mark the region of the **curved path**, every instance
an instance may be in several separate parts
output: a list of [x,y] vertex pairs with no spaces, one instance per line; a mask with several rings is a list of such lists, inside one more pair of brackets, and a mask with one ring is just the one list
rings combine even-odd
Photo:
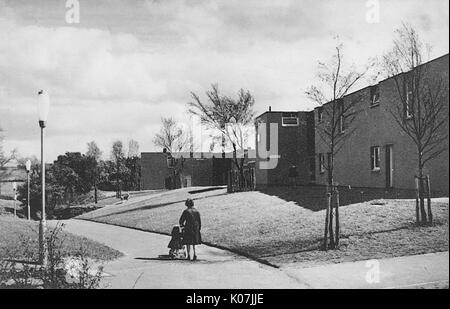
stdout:
[[[202,245],[198,247],[199,261],[175,260],[167,259],[169,236],[136,230],[128,228],[82,220],[72,219],[65,221],[65,231],[92,239],[122,252],[125,256],[104,265],[103,288],[159,288],[226,289],[266,289],[313,288],[448,288],[449,276],[449,252],[444,252],[384,259],[374,262],[362,261],[341,263],[305,268],[300,263],[278,269],[257,262],[235,254],[228,251]],[[378,279],[372,282],[366,278],[374,269],[374,265],[379,269]],[[55,225],[57,221],[48,221],[50,225]]]
[[[281,270],[262,264],[227,251],[203,245],[198,246],[197,254],[199,259],[195,261],[179,260],[169,260],[164,256],[168,254],[167,244],[171,240],[169,236],[135,230],[127,228],[75,219],[65,221],[65,231],[92,239],[122,252],[125,256],[104,265],[105,276],[103,281],[104,287],[115,288],[170,288],[174,289],[181,288],[205,289],[212,288],[236,289],[247,288],[306,288],[300,282]],[[56,223],[49,221],[51,225]]]

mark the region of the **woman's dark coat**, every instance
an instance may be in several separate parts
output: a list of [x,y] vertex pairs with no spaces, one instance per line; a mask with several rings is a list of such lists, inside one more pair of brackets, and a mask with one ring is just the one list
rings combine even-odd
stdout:
[[200,213],[194,208],[189,208],[184,210],[179,221],[180,225],[184,226],[183,244],[190,245],[196,245],[201,244],[201,236],[200,232],[201,228],[201,222]]

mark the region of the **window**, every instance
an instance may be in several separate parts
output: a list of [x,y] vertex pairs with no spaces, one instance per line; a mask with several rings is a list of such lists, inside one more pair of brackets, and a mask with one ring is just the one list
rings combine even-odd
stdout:
[[380,147],[378,146],[375,146],[371,147],[371,170],[374,171],[379,171],[380,169]]
[[318,121],[317,119],[318,123],[319,123],[323,121],[323,107],[320,107],[317,109],[318,113],[317,111],[318,119],[317,117]]
[[379,86],[377,85],[370,87],[370,91],[371,103],[370,101],[371,106],[375,106],[379,105],[380,94],[379,91]]
[[298,114],[296,113],[282,113],[282,126],[299,126],[299,121]]
[[325,166],[324,155],[323,153],[319,153],[319,169],[320,173],[324,173],[325,171]]
[[344,111],[344,103],[342,99],[341,99],[336,103],[338,103],[337,107],[338,105],[337,111],[339,119],[338,128],[340,133],[344,133],[345,129],[345,125],[344,120],[345,122]]

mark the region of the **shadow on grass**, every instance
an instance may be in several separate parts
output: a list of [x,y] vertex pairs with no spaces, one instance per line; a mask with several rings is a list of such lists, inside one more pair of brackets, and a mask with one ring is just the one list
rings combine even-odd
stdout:
[[[187,199],[184,199],[180,200],[163,203],[155,204],[125,210],[109,213],[104,215],[94,216],[89,219],[99,219],[108,217],[114,215],[118,215],[132,212],[145,210],[158,208],[161,207],[168,206],[173,204],[185,202],[186,200]],[[212,196],[208,196],[206,197],[192,198],[192,200],[199,200],[207,198]],[[227,193],[224,193],[215,195],[213,197],[229,194]]]
[[202,189],[190,191],[187,192],[190,194],[196,194],[206,192],[217,190],[225,189],[227,187],[225,186],[218,186],[214,187],[210,187]]
[[[325,186],[315,185],[303,186],[273,186],[259,189],[259,192],[269,195],[276,196],[288,202],[293,202],[299,206],[314,211],[320,211],[326,209],[326,204],[327,198]],[[359,187],[338,186],[340,201],[340,206],[345,206],[377,199],[396,199],[415,198],[415,191],[407,189],[364,188]]]

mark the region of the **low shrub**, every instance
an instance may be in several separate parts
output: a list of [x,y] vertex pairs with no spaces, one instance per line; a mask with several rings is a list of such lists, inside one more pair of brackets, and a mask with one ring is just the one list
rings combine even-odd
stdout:
[[15,288],[13,289],[28,288],[61,289],[94,289],[100,286],[103,270],[103,266],[94,266],[94,263],[88,257],[86,250],[82,246],[74,256],[68,256],[62,251],[64,240],[61,236],[64,225],[59,222],[56,227],[48,231],[45,239],[48,250],[48,257],[47,264],[44,266],[39,263],[39,252],[30,248],[36,248],[37,246],[30,245],[30,240],[25,238],[21,238],[18,247],[21,251],[21,260],[17,259],[18,254],[15,252],[8,252],[6,258],[0,261],[0,288]]

